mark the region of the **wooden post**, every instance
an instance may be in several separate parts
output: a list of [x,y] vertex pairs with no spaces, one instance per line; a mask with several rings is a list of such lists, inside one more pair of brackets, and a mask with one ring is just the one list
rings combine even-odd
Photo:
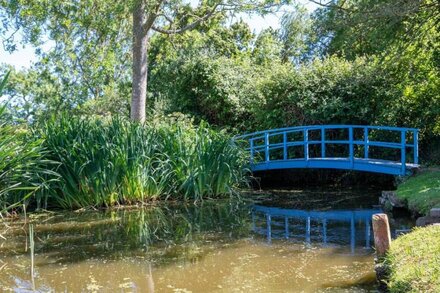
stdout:
[[269,149],[269,133],[266,132],[265,135],[265,161],[268,162],[269,162],[270,158]]
[[418,130],[414,130],[413,138],[414,152],[414,164],[418,164]]
[[308,133],[308,129],[305,129],[304,132],[304,152],[305,160],[308,161],[309,159],[309,142]]
[[327,245],[327,219],[324,218],[323,221],[323,239],[324,245]]
[[271,216],[270,214],[266,214],[266,218],[267,226],[266,231],[267,235],[267,239],[268,243],[271,243]]
[[374,214],[372,217],[372,221],[374,236],[374,240],[376,252],[378,258],[383,257],[389,249],[391,242],[391,236],[388,218],[386,214],[380,213],[382,214]]
[[349,157],[351,165],[351,168],[353,168],[354,162],[354,144],[353,139],[354,141],[353,127],[351,126],[349,126]]
[[368,159],[369,155],[369,144],[368,131],[368,127],[365,127],[364,130],[364,158],[367,159]]
[[250,140],[250,165],[252,165],[254,160],[254,140],[252,137]]
[[406,131],[402,130],[404,131],[401,131],[401,169],[402,175],[405,175],[406,171]]
[[365,245],[369,250],[370,246],[371,232],[370,223],[370,219],[367,217],[365,220],[366,224],[365,237],[366,241]]
[[287,160],[287,134],[285,131],[283,134],[283,160]]
[[356,236],[355,225],[355,221],[354,212],[353,212],[351,217],[350,226],[350,231],[351,231],[350,235],[351,253],[354,254],[355,252],[355,247],[356,241],[355,234]]
[[311,219],[309,215],[306,220],[306,240],[307,244],[310,244],[311,240],[310,233],[311,235]]

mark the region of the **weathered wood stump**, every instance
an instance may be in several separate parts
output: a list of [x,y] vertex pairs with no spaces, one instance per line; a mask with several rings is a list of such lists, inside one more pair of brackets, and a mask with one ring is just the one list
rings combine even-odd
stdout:
[[388,218],[387,214],[381,214],[374,214],[372,217],[372,221],[374,236],[375,247],[376,251],[375,267],[377,282],[378,280],[379,290],[384,293],[387,289],[386,281],[388,277],[388,271],[387,267],[383,264],[383,259],[391,244],[391,236]]
[[387,214],[374,214],[372,217],[372,221],[374,236],[375,247],[378,258],[383,257],[388,250],[390,246],[391,242],[391,236],[388,218]]

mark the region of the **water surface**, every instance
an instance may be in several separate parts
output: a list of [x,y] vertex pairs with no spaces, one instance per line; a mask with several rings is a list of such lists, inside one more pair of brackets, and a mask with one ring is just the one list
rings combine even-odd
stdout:
[[99,212],[35,214],[28,221],[33,222],[35,247],[34,278],[31,277],[31,260],[29,248],[28,225],[21,218],[1,224],[0,232],[7,240],[0,238],[0,286],[4,292],[28,292],[34,289],[40,292],[375,292],[370,214],[378,211],[376,194],[348,192],[282,192],[267,194],[252,195],[252,200],[230,201],[206,201],[198,205],[187,205],[170,203],[136,209]]

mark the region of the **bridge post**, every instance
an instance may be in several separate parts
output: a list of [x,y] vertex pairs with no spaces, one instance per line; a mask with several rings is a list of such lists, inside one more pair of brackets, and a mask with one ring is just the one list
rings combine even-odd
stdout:
[[368,249],[370,248],[371,229],[370,226],[370,219],[368,218],[365,219],[366,223],[365,234],[366,242],[365,244]]
[[310,244],[311,242],[311,218],[309,215],[306,220],[306,240],[307,244]]
[[285,132],[283,132],[283,159],[286,160],[287,160],[287,133]]
[[326,154],[325,147],[325,128],[323,127],[321,127],[321,158],[325,158]]
[[368,131],[368,127],[365,127],[364,130],[364,158],[367,159],[368,159],[369,155],[369,144]]
[[355,250],[355,242],[356,244],[355,237],[355,221],[354,212],[353,212],[351,217],[350,224],[350,239],[351,249],[351,253],[354,254]]
[[272,233],[271,228],[271,216],[270,214],[266,214],[266,223],[267,227],[266,229],[267,239],[268,243],[271,243],[271,237]]
[[401,171],[402,175],[405,175],[406,171],[406,130],[402,130],[401,133]]
[[308,161],[309,159],[309,145],[308,140],[309,142],[308,135],[308,129],[305,129],[304,132],[304,152],[305,160]]
[[253,164],[254,152],[254,140],[252,137],[250,140],[250,162],[251,166]]
[[418,129],[414,130],[413,136],[413,140],[414,148],[413,147],[414,155],[414,164],[418,164],[418,130],[416,130]]
[[288,239],[289,237],[289,226],[288,228],[289,220],[287,216],[285,218],[285,224],[284,222],[285,226],[285,239]]
[[265,134],[265,161],[268,162],[270,158],[269,157],[269,134],[267,131]]
[[353,133],[353,127],[351,126],[349,126],[349,156],[351,164],[351,168],[353,168],[354,162],[354,150]]
[[323,220],[323,241],[324,245],[327,245],[327,220],[325,217]]

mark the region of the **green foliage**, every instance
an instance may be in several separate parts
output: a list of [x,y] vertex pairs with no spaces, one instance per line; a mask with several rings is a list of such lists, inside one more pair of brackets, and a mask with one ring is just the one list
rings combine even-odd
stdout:
[[426,171],[416,176],[411,177],[398,186],[397,192],[397,196],[401,199],[406,201],[410,209],[417,212],[425,215],[429,214],[430,209],[434,207],[440,207],[440,171],[436,170]]
[[198,57],[187,61],[180,59],[165,65],[161,70],[160,77],[160,82],[153,85],[155,89],[165,94],[168,105],[165,110],[172,112],[177,112],[190,113],[211,123],[224,127],[239,127],[239,125],[245,123],[245,119],[249,115],[250,109],[255,102],[255,83],[258,78],[255,68],[249,62],[245,61],[241,62],[222,57],[213,60],[206,57]]
[[390,250],[387,254],[385,262],[390,270],[390,274],[388,284],[389,291],[394,293],[401,292],[440,292],[440,268],[438,264],[440,263],[440,226],[429,226],[422,228],[417,228],[410,233],[399,237],[392,242]]
[[387,91],[388,81],[373,62],[361,58],[352,63],[339,58],[332,57],[322,60],[315,60],[296,69],[292,67],[273,72],[262,84],[262,90],[266,100],[263,107],[259,108],[260,113],[256,114],[257,119],[262,119],[256,123],[266,128],[295,125],[314,124],[375,124],[380,120],[382,107],[389,95]]
[[[6,105],[0,106],[0,212],[10,209],[18,205],[27,203],[30,196],[42,193],[46,185],[46,177],[50,175],[55,177],[56,175],[45,169],[46,166],[50,166],[51,162],[44,159],[44,151],[41,145],[41,141],[33,139],[28,133],[26,129],[14,126],[2,121],[7,119],[1,119],[6,113]],[[6,84],[8,74],[0,81],[0,95]]]
[[194,127],[178,121],[167,123],[155,123],[144,125],[129,122],[116,118],[108,120],[72,118],[64,116],[59,119],[50,121],[43,126],[41,135],[44,140],[44,146],[49,152],[48,158],[62,163],[57,169],[62,179],[54,186],[50,195],[47,199],[49,205],[71,209],[89,206],[106,206],[142,202],[159,198],[178,198],[198,200],[203,198],[232,194],[234,188],[244,181],[243,156],[240,149],[234,145],[228,136],[213,131],[204,124]]

